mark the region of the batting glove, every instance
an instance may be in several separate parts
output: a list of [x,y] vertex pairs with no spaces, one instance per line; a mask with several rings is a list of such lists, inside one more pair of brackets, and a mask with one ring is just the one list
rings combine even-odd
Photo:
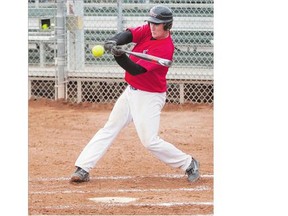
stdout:
[[106,52],[111,52],[111,50],[115,45],[116,47],[116,41],[110,40],[108,42],[107,40],[104,44],[104,48]]
[[117,57],[123,55],[125,53],[121,48],[120,46],[113,46],[111,50],[111,53],[115,56]]

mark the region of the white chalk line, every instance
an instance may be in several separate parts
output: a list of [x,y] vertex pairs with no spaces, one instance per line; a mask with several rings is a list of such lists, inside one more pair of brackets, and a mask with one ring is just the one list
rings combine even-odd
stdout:
[[141,192],[160,192],[187,191],[207,191],[211,190],[211,188],[206,186],[198,186],[194,188],[184,188],[164,189],[119,189],[107,190],[103,189],[95,190],[85,190],[87,191],[79,190],[73,190],[47,191],[33,191],[28,193],[31,194],[46,195],[51,194],[76,194],[76,193],[80,194],[93,193],[97,193],[101,192],[102,193],[116,193]]
[[[181,178],[185,177],[185,175],[177,174],[163,174],[165,175],[160,175],[142,176],[100,176],[92,177],[89,179],[94,180],[123,180],[139,178],[168,178],[172,179],[177,178]],[[70,177],[66,177],[50,178],[44,178],[40,177],[42,178],[30,178],[29,181],[69,181],[70,179]],[[210,174],[205,174],[200,176],[202,178],[214,178],[214,175]]]
[[[179,206],[196,205],[202,205],[209,206],[213,206],[213,202],[164,202],[162,203],[108,203],[109,206],[125,206],[130,205],[135,206],[139,206],[143,207],[143,206],[160,207],[164,207]],[[106,204],[103,205],[107,205],[107,202]]]
[[[78,205],[82,208],[86,208],[93,209],[93,208],[98,209],[99,207],[99,205],[111,207],[123,207],[127,206],[142,207],[164,207],[183,206],[212,206],[214,205],[213,202],[168,202],[152,203],[148,203],[142,202],[140,203],[98,203],[94,205],[82,205],[84,204]],[[78,207],[79,206],[71,205],[60,205],[55,206],[46,206],[41,208],[50,209],[55,209],[59,210],[68,209],[74,209]]]
[[[50,191],[39,191],[29,193],[31,194],[42,194],[65,193],[69,194],[74,193],[87,193],[92,192],[90,193],[101,192],[117,192],[121,193],[130,192],[155,192],[188,191],[200,191],[211,190],[211,188],[204,186],[199,186],[194,188],[187,188],[165,189],[126,189],[110,190],[106,190],[84,191],[80,190]],[[148,206],[155,207],[164,207],[200,205],[213,206],[213,202],[173,202],[151,203],[145,203],[119,203],[100,204],[106,206],[116,206],[123,207],[127,206],[144,207],[150,207]],[[90,179],[101,180],[121,180],[145,178],[168,178],[172,179],[176,178],[182,178],[186,176],[182,174],[162,174],[164,175],[140,176],[97,176]],[[30,178],[29,181],[69,181],[70,177],[60,177],[58,178]],[[42,210],[44,208],[49,209],[74,209],[80,207],[73,205],[58,205],[56,206],[49,206],[41,207]],[[214,178],[213,174],[203,174],[200,178]],[[86,205],[86,208],[99,209],[99,203],[98,205]],[[213,216],[213,214],[208,214],[206,215],[189,215],[192,216]],[[81,203],[81,209],[83,206]]]

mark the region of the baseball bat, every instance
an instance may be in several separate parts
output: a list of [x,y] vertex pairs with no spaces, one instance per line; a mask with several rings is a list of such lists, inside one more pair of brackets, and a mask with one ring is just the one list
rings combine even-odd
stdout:
[[147,54],[136,52],[129,51],[122,48],[117,48],[124,52],[128,54],[130,54],[140,58],[148,61],[154,63],[164,66],[169,67],[172,65],[172,61],[167,59],[162,58]]

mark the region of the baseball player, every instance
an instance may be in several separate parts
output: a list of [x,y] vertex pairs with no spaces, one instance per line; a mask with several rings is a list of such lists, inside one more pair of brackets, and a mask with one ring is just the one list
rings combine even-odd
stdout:
[[117,46],[133,42],[135,45],[132,51],[150,54],[156,56],[167,59],[172,60],[174,51],[174,45],[170,33],[173,21],[173,15],[171,9],[165,6],[157,5],[150,9],[149,15],[145,24],[137,27],[127,29],[123,32],[117,34],[104,43],[104,47],[106,52],[112,53],[116,61],[125,71],[125,80],[128,84],[125,90],[116,102],[106,123],[94,136],[85,147],[75,162],[76,170],[70,178],[70,182],[82,182],[89,181],[89,171],[96,166],[97,162],[101,159],[121,130],[130,123],[133,122],[141,142],[146,148],[150,152],[157,158],[171,167],[182,169],[188,176],[189,182],[196,182],[199,178],[199,163],[196,159],[180,150],[170,143],[162,139],[158,136],[161,111],[165,103],[167,83],[166,76],[169,68],[139,58],[131,55],[129,57],[122,51]]

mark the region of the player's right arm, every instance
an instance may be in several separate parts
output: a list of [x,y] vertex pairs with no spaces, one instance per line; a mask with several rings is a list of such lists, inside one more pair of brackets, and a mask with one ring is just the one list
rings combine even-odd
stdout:
[[126,31],[118,33],[112,37],[107,40],[104,45],[105,52],[106,51],[107,51],[111,52],[112,48],[117,45],[122,45],[126,44],[131,43],[133,38],[132,33],[128,30],[126,30]]

